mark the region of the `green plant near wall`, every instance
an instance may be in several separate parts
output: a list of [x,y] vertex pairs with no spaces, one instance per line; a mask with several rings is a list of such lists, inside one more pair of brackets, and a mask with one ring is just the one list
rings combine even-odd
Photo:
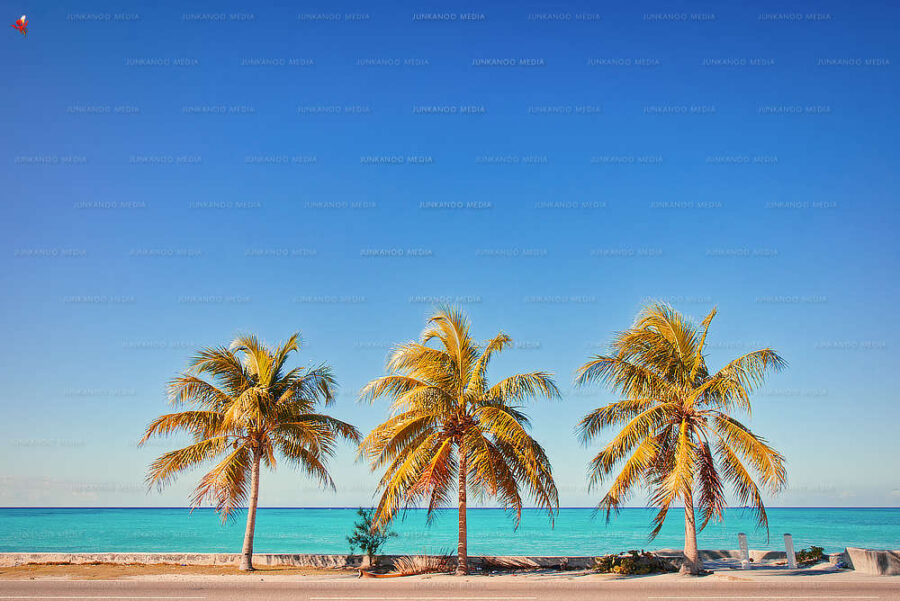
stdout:
[[387,528],[378,529],[374,527],[375,510],[371,508],[359,508],[357,512],[358,517],[351,535],[347,537],[350,548],[350,554],[354,555],[357,547],[369,558],[369,565],[375,565],[375,561],[379,551],[389,539],[398,535]]
[[624,575],[644,575],[654,573],[673,571],[673,567],[661,558],[651,553],[643,551],[632,550],[626,553],[607,555],[595,558],[593,570],[600,573],[612,573]]
[[799,564],[806,564],[808,565],[817,563],[825,560],[824,548],[818,546],[812,545],[807,549],[802,549],[796,553],[796,559]]

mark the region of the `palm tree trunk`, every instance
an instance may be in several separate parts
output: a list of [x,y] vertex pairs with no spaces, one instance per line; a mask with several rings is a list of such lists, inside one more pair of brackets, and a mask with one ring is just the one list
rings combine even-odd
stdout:
[[680,570],[681,574],[698,575],[702,570],[702,564],[700,560],[697,545],[696,523],[692,497],[690,490],[686,495],[684,500],[685,504],[685,541],[683,553],[684,557],[684,561]]
[[252,564],[253,546],[256,514],[258,499],[261,453],[254,451],[254,456],[251,471],[251,486],[247,517],[246,527],[240,566],[240,570],[245,571],[255,571]]
[[458,447],[459,453],[459,480],[458,489],[459,499],[458,518],[459,522],[458,539],[458,561],[456,571],[456,575],[465,575],[468,573],[467,564],[467,535],[466,514],[467,492],[466,478],[467,474],[467,465],[465,449],[461,440]]

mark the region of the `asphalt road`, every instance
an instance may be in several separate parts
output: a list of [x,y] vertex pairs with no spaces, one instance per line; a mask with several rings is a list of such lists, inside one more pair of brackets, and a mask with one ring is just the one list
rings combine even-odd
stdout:
[[306,601],[529,601],[561,600],[582,601],[728,601],[781,601],[828,600],[841,601],[874,600],[900,600],[900,579],[887,578],[875,581],[829,580],[786,578],[780,581],[748,582],[702,579],[636,579],[615,582],[576,578],[564,581],[508,580],[480,578],[463,581],[450,578],[438,579],[409,579],[386,581],[363,581],[352,579],[311,579],[297,582],[248,581],[244,582],[200,581],[165,582],[161,581],[0,581],[0,600],[46,600],[161,601],[165,600]]

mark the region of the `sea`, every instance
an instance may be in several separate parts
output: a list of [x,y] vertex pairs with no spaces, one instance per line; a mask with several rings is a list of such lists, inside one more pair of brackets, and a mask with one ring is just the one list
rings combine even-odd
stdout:
[[[245,513],[240,512],[224,525],[213,509],[161,508],[0,508],[0,552],[240,552],[243,537]],[[637,549],[681,548],[683,544],[683,511],[673,509],[657,539],[649,540],[654,510],[644,508],[625,508],[609,519],[590,508],[561,508],[551,523],[545,511],[525,508],[517,528],[514,516],[501,509],[470,508],[468,512],[468,546],[471,555],[595,555]],[[738,549],[738,533],[747,533],[751,549],[784,550],[784,533],[792,534],[795,549],[816,545],[834,553],[850,546],[880,549],[900,549],[900,508],[769,508],[769,530],[759,529],[749,511],[732,507],[720,523],[710,523],[699,535],[700,549]],[[349,553],[348,537],[356,520],[356,508],[260,508],[256,521],[255,553]],[[391,554],[456,553],[457,511],[441,509],[429,523],[424,510],[409,510],[395,518],[390,529],[397,534],[389,539],[382,552]]]

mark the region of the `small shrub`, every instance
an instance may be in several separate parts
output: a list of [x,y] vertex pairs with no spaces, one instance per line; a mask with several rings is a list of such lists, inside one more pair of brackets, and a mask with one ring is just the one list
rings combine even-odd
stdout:
[[377,554],[389,538],[397,536],[395,532],[386,529],[378,530],[374,529],[374,509],[359,508],[357,512],[358,519],[354,525],[354,530],[347,538],[350,548],[350,554],[354,556],[357,546],[367,555],[370,565],[374,566]]
[[795,554],[798,564],[811,565],[825,560],[824,548],[818,546],[812,545],[807,549],[802,549]]
[[624,575],[644,575],[654,573],[673,571],[668,563],[651,553],[643,551],[632,550],[625,553],[607,555],[595,558],[593,569],[599,573],[612,573]]
[[617,555],[611,554],[595,558],[594,563],[593,570],[600,573],[611,573],[616,565]]

